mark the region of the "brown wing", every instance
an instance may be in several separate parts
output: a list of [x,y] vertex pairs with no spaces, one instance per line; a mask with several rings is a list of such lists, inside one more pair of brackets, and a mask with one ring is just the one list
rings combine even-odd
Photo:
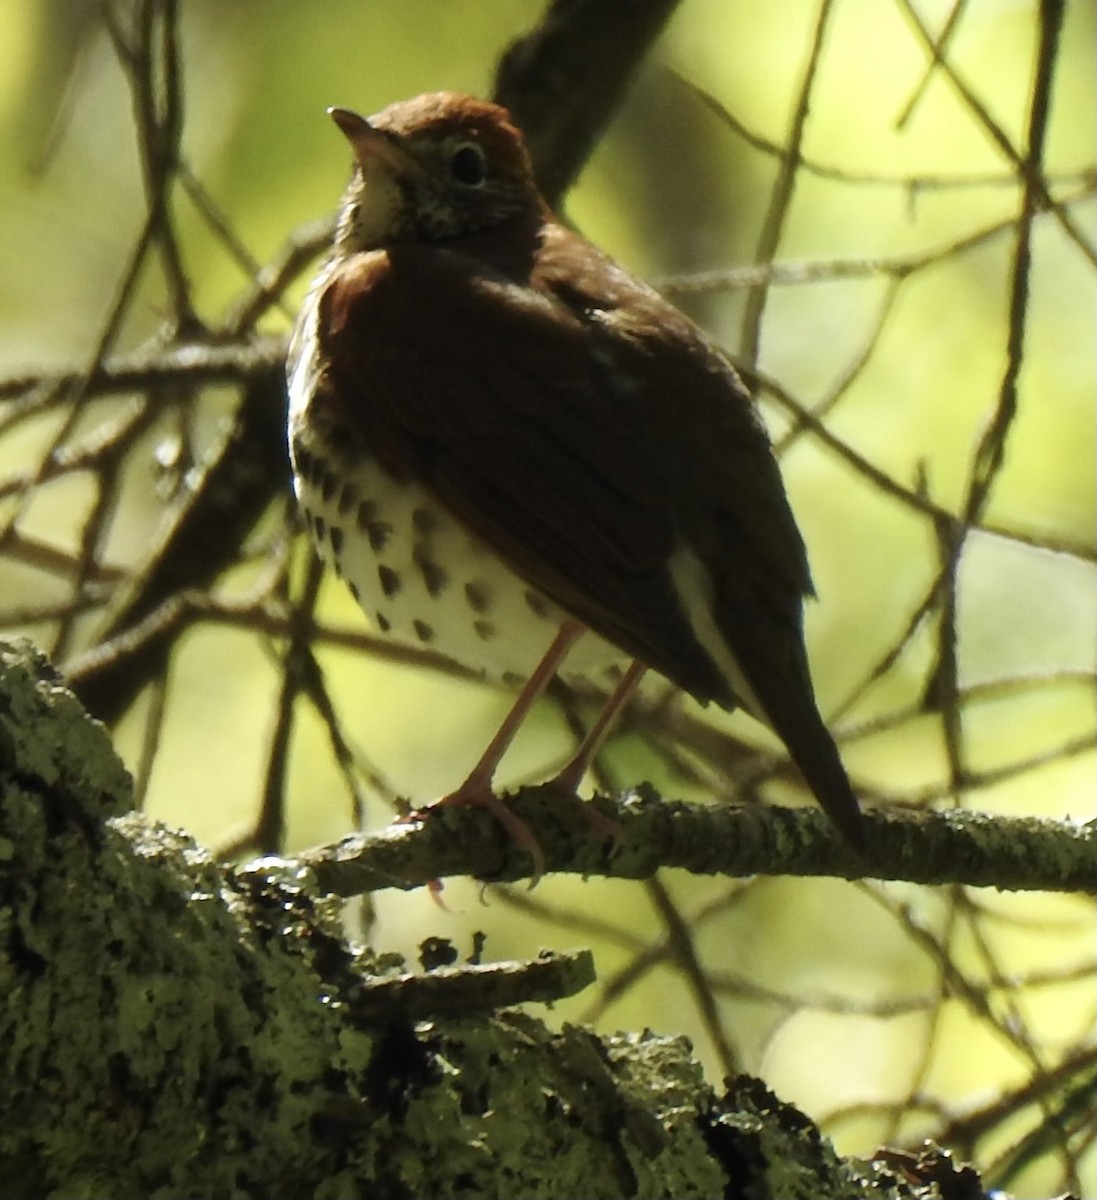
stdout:
[[538,259],[540,280],[566,299],[569,308],[613,329],[621,345],[646,351],[644,378],[654,409],[648,413],[649,429],[673,468],[668,496],[681,537],[700,563],[702,599],[736,670],[753,693],[750,708],[779,734],[825,810],[852,845],[864,848],[865,838],[859,807],[835,745],[816,707],[802,631],[802,598],[812,591],[806,556],[766,435],[738,378],[682,315],[600,255],[568,253],[574,234],[554,225]]
[[[356,407],[352,423],[373,451],[422,482],[528,580],[588,625],[702,699],[734,703],[731,685],[693,635],[665,564],[683,541],[696,549],[714,579],[715,601],[732,609],[720,623],[733,645],[760,635],[766,644],[791,640],[801,661],[800,600],[810,587],[804,551],[766,437],[739,382],[684,316],[586,246],[589,269],[582,277],[555,267],[567,245],[546,245],[535,287],[518,285],[455,250],[419,244],[351,258],[333,275],[323,302],[330,322],[331,388]],[[807,671],[789,662],[778,673]]]

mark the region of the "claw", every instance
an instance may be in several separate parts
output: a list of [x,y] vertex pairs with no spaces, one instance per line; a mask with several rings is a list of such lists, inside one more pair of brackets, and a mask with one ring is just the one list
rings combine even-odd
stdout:
[[533,872],[529,886],[531,890],[546,873],[546,861],[543,851],[528,825],[511,810],[505,801],[499,797],[488,787],[471,778],[459,788],[436,802],[436,806],[449,805],[472,804],[485,808],[495,816],[517,846],[529,853],[533,862]]

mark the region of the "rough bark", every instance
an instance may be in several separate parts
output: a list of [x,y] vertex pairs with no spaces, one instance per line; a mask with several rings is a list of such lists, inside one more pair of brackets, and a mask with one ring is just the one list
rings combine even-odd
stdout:
[[892,1196],[982,1195],[976,1176],[935,1150],[913,1159],[841,1160],[808,1119],[747,1076],[719,1095],[706,1083],[685,1039],[646,1032],[601,1036],[577,1026],[554,1032],[515,1002],[561,996],[590,980],[589,955],[512,964],[452,966],[415,974],[344,939],[335,900],[323,897],[310,867],[270,858],[239,870],[218,864],[191,839],[131,811],[130,780],[101,726],[90,719],[44,658],[26,643],[0,644],[0,1181],[12,1196],[215,1197],[470,1196]]

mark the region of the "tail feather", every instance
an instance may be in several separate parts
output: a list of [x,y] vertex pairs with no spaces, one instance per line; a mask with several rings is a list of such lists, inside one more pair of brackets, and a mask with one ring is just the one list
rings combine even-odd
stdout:
[[750,664],[753,699],[762,711],[754,713],[778,735],[822,808],[847,843],[861,853],[866,847],[865,825],[858,801],[842,762],[835,742],[818,710],[803,640],[786,638],[782,646],[764,662],[753,660]]
[[703,677],[683,670],[683,659],[648,661],[701,700],[714,700],[728,707],[742,707],[778,734],[818,801],[847,843],[860,852],[866,847],[865,827],[859,806],[834,742],[816,706],[802,630],[800,593],[786,589],[779,592],[778,603],[761,603],[744,576],[723,573],[716,588],[709,568],[696,551],[683,542],[666,563],[696,642],[713,669]]
[[809,712],[803,710],[808,706],[800,706],[794,723],[782,718],[782,714],[771,713],[771,723],[784,742],[793,760],[821,806],[846,842],[855,850],[863,853],[867,844],[863,815],[833,739],[812,702]]

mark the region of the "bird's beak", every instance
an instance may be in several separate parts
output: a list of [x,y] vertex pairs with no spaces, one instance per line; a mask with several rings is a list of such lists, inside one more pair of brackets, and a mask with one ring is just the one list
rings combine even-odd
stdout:
[[374,127],[364,118],[353,111],[337,107],[331,107],[326,110],[350,143],[359,167],[378,166],[395,176],[405,176],[421,174],[422,168],[394,135]]

